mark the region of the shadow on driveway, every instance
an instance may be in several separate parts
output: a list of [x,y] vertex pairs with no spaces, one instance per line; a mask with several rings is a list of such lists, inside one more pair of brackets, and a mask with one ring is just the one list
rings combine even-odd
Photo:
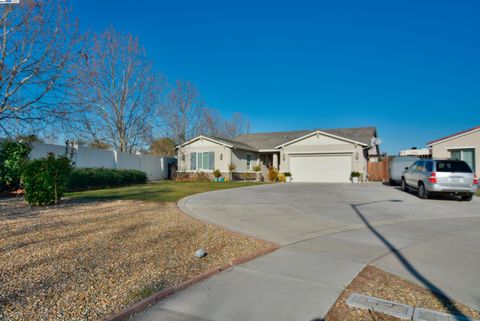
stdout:
[[458,321],[464,321],[470,319],[456,308],[451,299],[439,288],[419,272],[382,234],[373,227],[361,212],[359,208],[366,205],[385,202],[403,202],[400,200],[385,200],[383,201],[377,201],[355,204],[350,204],[352,208],[366,226],[377,238],[381,240],[400,262],[412,275],[435,295],[440,300],[442,304],[451,314],[455,315],[455,319]]

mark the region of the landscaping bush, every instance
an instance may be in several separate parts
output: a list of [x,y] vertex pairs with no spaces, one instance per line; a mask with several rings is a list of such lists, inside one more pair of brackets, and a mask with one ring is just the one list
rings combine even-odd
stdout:
[[139,170],[123,169],[91,168],[76,168],[71,172],[68,188],[69,191],[79,191],[83,190],[105,188],[131,185],[138,184],[145,184],[147,180],[147,174]]
[[68,184],[70,174],[72,170],[72,166],[69,158],[65,156],[56,157],[54,154],[50,153],[46,158],[38,159],[27,162],[22,173],[22,184],[25,190],[25,198],[28,203],[34,205],[46,205],[57,204],[58,202],[64,194]]
[[278,172],[272,165],[270,168],[269,166],[268,177],[269,181],[274,182],[276,182],[278,179]]
[[195,177],[194,180],[199,181],[209,181],[211,180],[209,176],[205,173],[202,171],[198,171],[200,172],[197,172]]
[[214,177],[219,178],[223,175],[222,174],[220,170],[219,169],[215,169],[213,173]]
[[253,171],[258,172],[262,171],[261,170],[261,165],[259,164],[254,166],[253,167]]
[[32,148],[30,143],[7,140],[0,144],[0,191],[6,191],[18,189],[20,187],[21,175],[24,168],[28,160],[28,156]]

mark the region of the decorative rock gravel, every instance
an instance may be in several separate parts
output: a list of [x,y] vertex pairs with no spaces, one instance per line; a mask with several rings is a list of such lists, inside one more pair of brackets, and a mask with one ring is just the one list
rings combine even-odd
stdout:
[[[154,203],[131,201],[97,202],[93,203],[73,203],[47,208],[30,208],[20,199],[0,199],[0,320],[97,320],[126,307],[158,290],[175,285],[207,270],[227,263],[236,258],[254,253],[269,246],[262,242],[235,234],[190,218],[179,211],[174,203]],[[194,254],[201,247],[209,254],[201,259],[196,258]]]

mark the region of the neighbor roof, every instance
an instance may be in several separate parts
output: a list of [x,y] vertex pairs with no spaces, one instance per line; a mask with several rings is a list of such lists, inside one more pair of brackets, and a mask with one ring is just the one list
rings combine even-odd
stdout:
[[480,126],[478,126],[462,131],[458,132],[448,136],[446,136],[442,138],[428,142],[426,146],[430,146],[441,142],[446,140],[456,138],[454,137],[465,135],[475,131],[480,130]]

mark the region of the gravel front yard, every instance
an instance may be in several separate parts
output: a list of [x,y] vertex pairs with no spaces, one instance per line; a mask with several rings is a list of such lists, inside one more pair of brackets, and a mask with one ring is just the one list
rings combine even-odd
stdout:
[[[61,206],[41,209],[28,207],[21,199],[0,199],[0,320],[97,320],[122,309],[160,289],[178,284],[211,268],[225,264],[236,258],[254,253],[269,246],[268,244],[232,233],[214,226],[205,224],[188,217],[179,211],[174,203],[165,203],[124,200],[101,202],[67,203]],[[209,254],[200,260],[194,256],[195,250],[201,247]]]

